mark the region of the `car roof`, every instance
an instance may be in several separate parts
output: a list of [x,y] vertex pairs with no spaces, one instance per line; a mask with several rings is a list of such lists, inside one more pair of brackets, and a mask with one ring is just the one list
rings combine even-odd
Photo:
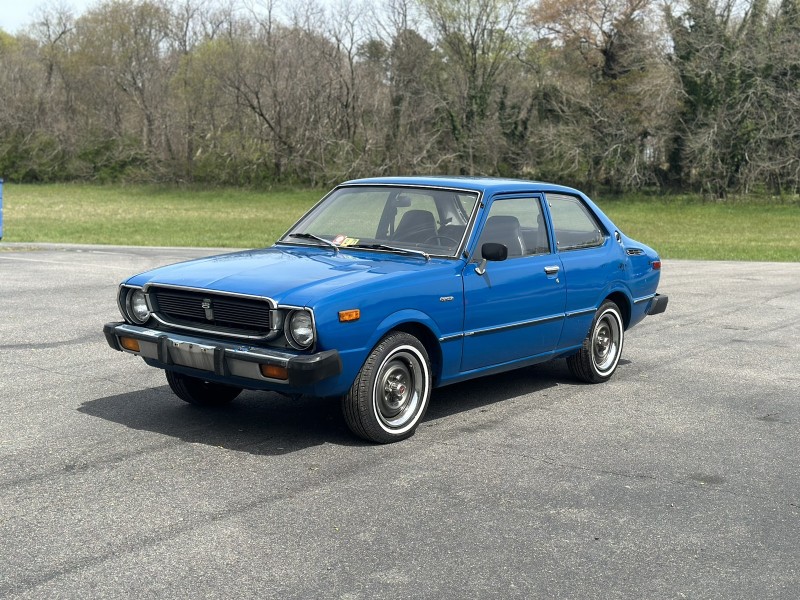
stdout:
[[358,179],[342,182],[341,186],[356,185],[394,185],[449,188],[480,192],[487,194],[502,192],[532,192],[547,191],[580,194],[578,190],[568,187],[544,182],[505,178],[454,176],[396,176],[394,177],[379,177]]

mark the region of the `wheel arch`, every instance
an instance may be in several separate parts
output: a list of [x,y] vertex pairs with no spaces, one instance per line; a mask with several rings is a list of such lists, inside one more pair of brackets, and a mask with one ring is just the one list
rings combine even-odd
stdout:
[[419,340],[425,348],[429,358],[434,388],[440,382],[443,360],[442,351],[437,337],[430,328],[423,324],[418,322],[405,322],[395,325],[387,335],[393,331],[399,331],[410,334]]
[[388,335],[395,331],[401,331],[414,336],[423,344],[429,357],[432,378],[434,387],[438,386],[442,373],[444,360],[443,353],[439,340],[441,336],[436,322],[426,313],[416,310],[406,309],[394,313],[386,317],[375,329],[372,337],[367,346],[367,355]]
[[608,300],[613,301],[620,309],[624,327],[627,330],[630,324],[631,318],[631,302],[628,296],[623,292],[618,290],[610,294],[605,298],[604,302]]

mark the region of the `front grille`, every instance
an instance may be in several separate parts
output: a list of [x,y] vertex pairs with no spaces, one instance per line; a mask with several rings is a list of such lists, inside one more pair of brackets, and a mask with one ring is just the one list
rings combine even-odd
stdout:
[[271,306],[267,300],[245,297],[231,296],[217,293],[157,287],[149,287],[148,293],[154,312],[163,322],[178,327],[188,327],[219,333],[241,336],[265,336],[270,333],[270,320]]

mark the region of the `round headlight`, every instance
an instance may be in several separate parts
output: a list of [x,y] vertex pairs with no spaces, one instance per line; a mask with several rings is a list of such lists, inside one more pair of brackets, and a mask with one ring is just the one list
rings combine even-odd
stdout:
[[290,344],[300,349],[304,349],[310,347],[314,341],[314,329],[311,315],[307,311],[301,310],[297,310],[292,313],[288,321],[287,334]]
[[128,313],[132,320],[141,324],[146,322],[150,316],[150,312],[147,306],[145,295],[141,290],[136,289],[130,292],[127,299],[128,309]]

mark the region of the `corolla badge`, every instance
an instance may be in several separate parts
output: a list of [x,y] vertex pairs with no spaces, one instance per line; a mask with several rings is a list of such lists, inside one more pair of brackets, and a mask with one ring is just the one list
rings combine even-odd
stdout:
[[205,312],[206,319],[210,321],[214,320],[214,316],[211,299],[207,298],[204,298],[201,305]]

